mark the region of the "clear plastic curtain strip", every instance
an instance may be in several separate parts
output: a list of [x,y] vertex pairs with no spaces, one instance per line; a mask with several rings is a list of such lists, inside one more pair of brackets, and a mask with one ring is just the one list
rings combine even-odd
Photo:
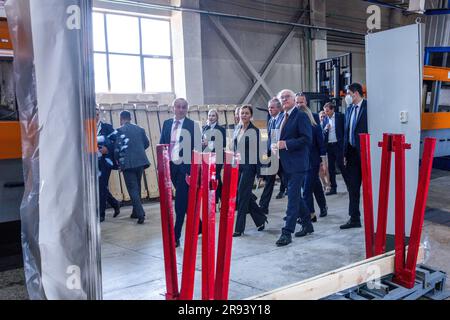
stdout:
[[92,34],[92,0],[8,0],[5,5],[15,53],[14,68],[22,136],[25,192],[21,207],[23,253],[27,288],[31,299],[102,299],[99,233],[99,224],[97,218],[98,204],[95,114],[95,100],[93,79]]

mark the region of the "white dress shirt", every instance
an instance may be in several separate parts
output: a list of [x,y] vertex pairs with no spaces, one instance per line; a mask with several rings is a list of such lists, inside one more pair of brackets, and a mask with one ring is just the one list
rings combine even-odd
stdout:
[[173,122],[171,129],[171,139],[172,137],[172,133],[175,127],[175,122],[178,121],[179,121],[178,127],[176,133],[176,142],[172,150],[172,161],[178,161],[179,159],[180,143],[179,143],[181,132],[181,131],[183,124],[185,118],[178,120],[177,121],[174,117]]
[[334,115],[330,118],[328,118],[329,120],[328,125],[329,123],[328,136],[328,143],[335,143],[337,142],[336,129],[336,120],[335,113],[332,114]]
[[[353,128],[354,119],[356,116],[356,120],[358,116],[360,111],[361,111],[361,107],[364,99],[360,99],[362,100],[357,104],[352,106],[356,107],[355,106],[357,105],[358,107],[354,113],[352,110],[352,113],[350,121],[350,133],[348,134],[352,134],[354,129]],[[350,140],[351,142],[351,139]]]

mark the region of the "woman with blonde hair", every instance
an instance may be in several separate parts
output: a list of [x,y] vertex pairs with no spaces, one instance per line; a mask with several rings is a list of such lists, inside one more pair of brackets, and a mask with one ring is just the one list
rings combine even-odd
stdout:
[[320,217],[325,217],[327,214],[327,206],[325,197],[319,175],[320,168],[326,166],[326,149],[323,137],[323,133],[318,115],[315,117],[307,105],[307,101],[305,95],[302,93],[296,93],[296,102],[298,109],[306,113],[311,123],[313,130],[313,139],[310,152],[310,169],[307,174],[304,186],[303,197],[311,213],[311,221],[316,223],[317,219],[315,212],[313,198],[313,193],[320,210]]

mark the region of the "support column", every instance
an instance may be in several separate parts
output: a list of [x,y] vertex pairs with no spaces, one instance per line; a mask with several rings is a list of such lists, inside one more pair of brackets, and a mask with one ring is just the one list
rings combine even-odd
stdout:
[[[201,31],[201,18],[199,14],[195,13],[174,11],[171,19],[172,37],[173,64],[174,82],[174,89],[177,97],[185,97],[191,105],[204,103],[202,60]],[[172,5],[198,9],[199,7],[199,0],[172,0]]]
[[[317,30],[311,29],[311,75],[310,91],[316,91],[317,89],[316,81],[315,64],[316,60],[324,59],[328,57],[327,46],[326,31],[322,30]],[[310,14],[311,24],[315,26],[326,27],[326,0],[316,0],[310,2],[311,6],[311,12]]]

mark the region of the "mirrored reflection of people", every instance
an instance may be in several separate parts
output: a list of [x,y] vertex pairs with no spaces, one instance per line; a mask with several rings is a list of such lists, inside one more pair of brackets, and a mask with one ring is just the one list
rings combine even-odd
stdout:
[[277,144],[277,152],[279,152],[280,161],[287,182],[288,194],[288,201],[286,213],[285,225],[282,229],[282,233],[276,244],[278,246],[285,246],[292,242],[292,234],[295,230],[297,218],[300,218],[302,225],[302,229],[294,235],[301,237],[314,232],[309,211],[301,194],[301,190],[307,173],[309,169],[310,148],[312,141],[312,127],[307,115],[295,107],[295,95],[293,91],[288,89],[284,89],[278,94],[278,98],[281,102],[284,110],[284,115],[280,131],[280,139]]
[[202,142],[203,152],[212,152],[216,153],[216,176],[218,183],[216,194],[216,205],[221,198],[222,183],[221,172],[223,167],[224,155],[224,151],[226,143],[226,133],[225,128],[218,124],[219,115],[216,109],[211,109],[208,113],[208,120],[206,125],[202,129]]
[[[284,114],[282,109],[281,102],[276,98],[272,98],[268,104],[269,117],[267,125],[268,134],[267,149],[267,155],[269,159],[271,156],[271,148],[272,144],[276,144],[279,138],[279,131]],[[266,215],[269,213],[269,206],[271,198],[273,193],[276,177],[277,174],[279,175],[281,184],[280,187],[280,191],[276,198],[279,199],[284,197],[285,189],[285,183],[281,166],[280,166],[278,162],[278,173],[273,175],[263,176],[265,181],[265,186],[260,198],[259,205],[263,211]]]
[[348,87],[347,94],[345,98],[346,102],[349,106],[346,111],[345,118],[344,147],[344,159],[345,171],[347,179],[347,186],[349,193],[349,211],[350,219],[344,224],[339,227],[342,229],[357,228],[361,227],[360,214],[360,191],[362,180],[359,133],[368,133],[367,114],[367,102],[363,97],[363,91],[362,86],[358,83],[353,83]]
[[120,213],[120,205],[117,199],[112,196],[109,190],[108,186],[111,170],[117,170],[118,166],[115,160],[114,153],[115,136],[113,126],[100,120],[99,110],[97,107],[96,111],[97,131],[98,153],[99,183],[99,210],[100,222],[105,221],[105,212],[107,202],[114,209],[114,213],[113,217],[117,217]]
[[[170,169],[172,184],[176,190],[175,207],[176,218],[174,227],[176,247],[180,247],[180,240],[188,203],[188,195],[189,187],[186,181],[186,176],[190,174],[191,166],[191,157],[193,149],[200,150],[200,146],[195,147],[195,135],[200,139],[201,134],[200,127],[192,120],[187,117],[189,106],[188,101],[183,98],[177,98],[172,102],[174,118],[164,121],[159,143],[169,145],[170,161]],[[182,130],[189,134],[190,140],[190,150],[183,150],[182,145],[183,139],[187,137],[182,136]],[[184,155],[184,152],[189,152],[189,155]],[[184,159],[190,160],[185,162]]]
[[141,200],[141,183],[144,170],[150,166],[150,163],[145,152],[145,151],[149,146],[149,140],[146,135],[145,130],[137,125],[131,123],[131,113],[125,110],[120,113],[120,119],[121,127],[117,129],[119,137],[123,135],[127,141],[127,147],[123,153],[123,158],[119,159],[119,164],[124,177],[125,183],[133,205],[133,213],[132,218],[137,218],[137,224],[143,224],[145,220],[145,214]]
[[319,117],[317,114],[313,114],[307,105],[307,101],[306,96],[302,93],[296,93],[296,103],[299,110],[306,113],[311,124],[312,128],[312,142],[310,150],[310,168],[306,176],[305,180],[303,196],[309,209],[311,216],[311,221],[316,223],[317,219],[315,214],[314,203],[314,196],[315,198],[320,210],[320,217],[324,217],[327,216],[327,204],[319,176],[319,170],[327,171],[326,162],[326,150],[323,138],[323,132],[319,122]]
[[239,173],[237,196],[237,210],[238,212],[236,220],[235,231],[232,237],[239,237],[244,233],[246,225],[246,216],[249,212],[259,232],[263,231],[267,220],[266,216],[262,211],[256,202],[257,197],[253,194],[252,190],[256,175],[258,174],[260,169],[259,154],[259,130],[251,121],[253,114],[252,106],[245,105],[240,108],[240,123],[238,124],[234,134],[233,141],[234,151],[240,154]]

